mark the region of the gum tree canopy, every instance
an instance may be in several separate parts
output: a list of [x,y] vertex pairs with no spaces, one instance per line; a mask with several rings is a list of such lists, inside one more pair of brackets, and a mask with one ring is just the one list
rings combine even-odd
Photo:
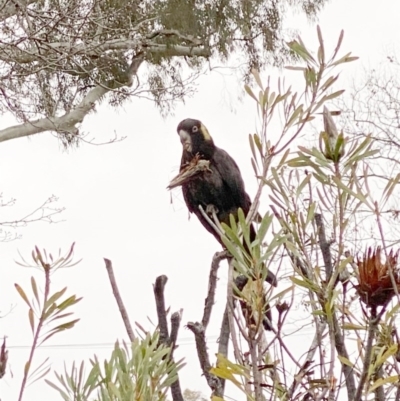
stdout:
[[[221,62],[237,51],[246,63],[246,73],[253,67],[259,68],[268,63],[279,64],[290,56],[284,43],[283,16],[290,9],[300,9],[312,18],[321,8],[326,0],[275,0],[271,1],[251,0],[242,1],[234,0],[0,0],[0,72],[1,76],[0,95],[0,113],[10,112],[20,121],[19,125],[0,130],[0,141],[26,136],[46,131],[55,131],[66,146],[79,140],[79,125],[99,100],[105,99],[113,106],[121,105],[131,95],[149,97],[165,112],[175,100],[183,99],[192,89],[190,84],[201,71],[204,64],[211,59]],[[138,79],[134,77],[144,60],[146,67]]]

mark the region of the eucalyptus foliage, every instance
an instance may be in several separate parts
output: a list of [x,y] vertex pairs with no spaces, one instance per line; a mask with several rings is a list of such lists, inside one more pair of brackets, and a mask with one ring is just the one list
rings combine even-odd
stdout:
[[[66,145],[79,140],[78,124],[105,96],[111,106],[121,105],[133,95],[150,98],[166,113],[176,100],[182,100],[193,91],[192,83],[205,65],[212,60],[224,62],[233,54],[240,56],[245,75],[252,68],[260,68],[269,63],[280,65],[293,54],[286,46],[284,41],[283,20],[288,11],[301,10],[311,18],[323,7],[325,0],[303,0],[296,2],[286,0],[272,1],[257,0],[241,1],[211,0],[207,1],[161,0],[150,1],[124,0],[26,0],[15,5],[8,3],[0,9],[0,73],[2,84],[0,94],[0,113],[11,112],[23,125],[0,131],[0,141],[50,130],[58,132]],[[143,60],[146,66],[139,79],[134,79]]]

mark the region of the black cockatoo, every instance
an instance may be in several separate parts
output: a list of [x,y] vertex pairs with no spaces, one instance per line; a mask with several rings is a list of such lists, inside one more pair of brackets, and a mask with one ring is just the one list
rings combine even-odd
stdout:
[[[199,210],[200,204],[205,212],[211,205],[214,209],[219,221],[229,225],[229,219],[230,213],[236,217],[240,207],[246,216],[251,206],[251,200],[245,190],[245,186],[239,168],[233,158],[225,151],[215,145],[207,129],[198,119],[185,119],[178,125],[177,129],[183,148],[180,171],[184,170],[191,162],[194,157],[209,161],[209,168],[212,173],[200,174],[182,185],[184,200],[190,212],[195,214],[205,228],[224,246],[219,233],[218,234]],[[275,276],[270,270],[265,280],[276,287],[277,281]],[[254,226],[250,225],[250,241],[254,241],[256,237]],[[270,310],[266,317],[270,318]],[[264,326],[269,325],[264,322]]]

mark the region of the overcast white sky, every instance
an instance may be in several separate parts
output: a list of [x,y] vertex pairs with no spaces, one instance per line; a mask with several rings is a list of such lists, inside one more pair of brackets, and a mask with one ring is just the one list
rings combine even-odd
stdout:
[[[188,221],[188,214],[179,189],[169,193],[166,189],[169,180],[177,173],[182,149],[175,129],[182,119],[189,117],[201,119],[208,128],[217,145],[227,150],[239,163],[249,194],[254,196],[256,181],[252,172],[247,136],[255,129],[257,122],[255,107],[249,99],[238,102],[236,79],[213,73],[201,78],[198,93],[184,105],[177,106],[174,116],[162,119],[152,104],[144,100],[134,100],[118,111],[103,107],[84,121],[83,127],[100,141],[112,138],[114,131],[120,136],[128,136],[123,142],[105,146],[83,146],[65,153],[56,139],[49,133],[0,144],[0,190],[5,197],[17,198],[17,206],[10,210],[0,210],[0,221],[10,220],[10,214],[28,212],[53,194],[59,197],[58,205],[67,207],[61,217],[65,221],[58,224],[37,224],[21,229],[22,239],[9,243],[0,243],[1,260],[0,309],[4,316],[0,321],[0,337],[6,334],[9,351],[9,368],[7,374],[0,382],[0,401],[17,400],[24,363],[28,356],[31,333],[27,318],[27,308],[14,289],[15,282],[28,290],[31,273],[40,281],[41,275],[35,270],[27,270],[15,264],[19,252],[28,258],[34,244],[56,253],[59,247],[65,250],[76,241],[76,259],[83,258],[82,262],[74,268],[58,272],[52,279],[53,290],[68,286],[68,293],[85,297],[75,310],[81,320],[74,329],[57,336],[37,353],[35,364],[49,356],[54,368],[60,370],[64,361],[87,359],[95,353],[101,358],[108,356],[116,338],[126,338],[125,331],[112,294],[102,257],[112,259],[119,287],[133,322],[137,321],[147,328],[151,328],[147,315],[156,323],[152,285],[159,274],[166,274],[169,279],[166,290],[166,301],[173,311],[183,308],[183,323],[201,319],[210,262],[213,254],[220,249],[214,238],[205,231],[195,218]],[[342,50],[362,57],[358,65],[347,68],[338,87],[346,87],[350,78],[361,74],[363,66],[376,66],[399,39],[398,19],[400,6],[397,0],[387,0],[380,3],[362,0],[333,0],[318,18],[329,50],[335,45],[341,28],[346,32]],[[181,387],[207,391],[205,380],[201,377],[191,332],[181,327],[179,355],[187,357],[188,367],[184,368],[181,378]],[[210,348],[213,354],[224,305],[226,281],[223,277],[219,282],[217,302],[208,332]],[[27,388],[25,400],[49,401],[59,396],[42,381]],[[315,26],[298,18],[289,26],[300,29],[303,40],[315,44]],[[15,123],[11,118],[2,117],[0,129]]]

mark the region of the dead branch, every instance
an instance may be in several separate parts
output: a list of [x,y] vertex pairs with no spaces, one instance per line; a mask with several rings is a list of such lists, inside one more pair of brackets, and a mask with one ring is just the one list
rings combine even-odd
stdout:
[[167,320],[167,315],[165,305],[164,292],[165,286],[168,280],[167,276],[162,275],[158,277],[157,276],[155,284],[154,283],[153,288],[155,297],[159,328],[160,332],[160,342],[169,346],[170,345],[169,338],[169,332]]
[[135,338],[135,336],[131,326],[128,314],[121,297],[119,291],[114,274],[113,270],[112,263],[109,259],[104,258],[106,268],[109,278],[110,283],[113,291],[114,296],[118,305],[119,310],[126,329],[129,338],[132,343]]
[[171,357],[176,346],[177,338],[182,316],[182,308],[180,311],[176,312],[171,315],[171,332],[170,336],[171,350]]
[[201,368],[209,386],[213,392],[213,396],[219,397],[223,397],[223,384],[221,383],[221,379],[215,376],[210,373],[211,365],[209,359],[206,342],[205,335],[205,329],[201,323],[197,323],[189,322],[187,325],[188,329],[194,333],[196,345],[197,353]]
[[216,286],[218,278],[217,274],[219,266],[221,261],[227,258],[229,254],[227,251],[223,251],[215,253],[212,262],[209,276],[209,280],[208,293],[206,298],[202,322],[205,331],[207,327],[211,316],[213,304],[214,306]]
[[[167,312],[165,308],[165,301],[164,294],[165,286],[168,280],[167,276],[163,275],[157,277],[153,289],[155,297],[157,310],[159,331],[160,332],[159,343],[172,348],[169,357],[172,362],[174,361],[173,356],[173,351],[176,341],[178,335],[178,331],[181,319],[181,315],[182,311],[173,313],[171,317],[171,336],[169,336],[169,331],[167,321]],[[184,401],[180,385],[179,375],[175,382],[171,384],[171,392],[173,401]]]

